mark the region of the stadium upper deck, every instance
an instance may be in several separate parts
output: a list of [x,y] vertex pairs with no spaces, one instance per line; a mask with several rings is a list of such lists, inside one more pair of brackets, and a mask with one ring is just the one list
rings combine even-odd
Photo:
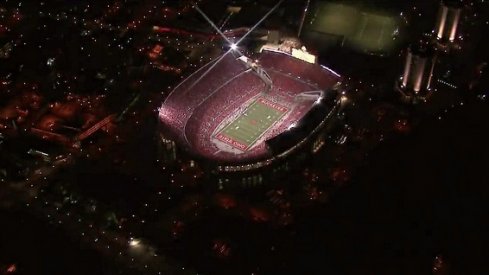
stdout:
[[[284,53],[265,51],[258,55],[256,61],[266,72],[272,81],[271,88],[244,62],[232,54],[225,55],[218,64],[211,62],[194,73],[177,86],[170,94],[160,108],[159,115],[164,133],[193,154],[222,163],[242,164],[272,158],[272,152],[266,145],[266,141],[290,129],[311,109],[321,96],[339,82],[340,76],[327,68],[319,65],[305,62]],[[317,94],[317,97],[303,96],[305,94]]]

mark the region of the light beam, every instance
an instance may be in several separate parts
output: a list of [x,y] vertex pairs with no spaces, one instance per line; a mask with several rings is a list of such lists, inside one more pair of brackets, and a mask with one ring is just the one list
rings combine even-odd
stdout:
[[253,27],[249,29],[249,31],[242,36],[236,43],[236,45],[238,45],[252,32],[274,11],[277,9],[284,0],[280,0],[270,11],[265,14],[263,18],[258,21]]
[[262,18],[251,28],[235,43],[230,42],[229,40],[210,19],[196,4],[194,7],[206,20],[230,45],[230,49],[224,54],[216,60],[217,61],[205,71],[186,91],[190,90],[208,74],[223,58],[233,51],[237,51],[240,55],[244,55],[237,49],[238,45],[264,21],[267,17],[277,9],[284,0],[281,0],[265,14],[263,18]]
[[195,81],[194,82],[188,89],[187,87],[187,91],[191,90],[194,86],[204,78],[217,64],[228,54],[233,50],[231,49],[229,49],[229,50],[216,60],[200,77]]
[[203,11],[196,5],[194,7],[201,15],[215,30],[231,47],[232,49],[234,44],[234,49],[232,50],[236,50],[238,51],[240,55],[244,55],[242,53],[237,50],[237,46],[237,45],[230,41],[227,37]]

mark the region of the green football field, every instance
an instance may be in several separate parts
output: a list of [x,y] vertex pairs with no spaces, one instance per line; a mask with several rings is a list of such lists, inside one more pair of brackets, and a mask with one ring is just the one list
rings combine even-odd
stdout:
[[224,127],[216,136],[217,139],[243,151],[245,151],[253,145],[268,129],[282,117],[283,117],[288,110],[288,108],[270,101],[264,98],[259,98],[249,105],[243,113]]

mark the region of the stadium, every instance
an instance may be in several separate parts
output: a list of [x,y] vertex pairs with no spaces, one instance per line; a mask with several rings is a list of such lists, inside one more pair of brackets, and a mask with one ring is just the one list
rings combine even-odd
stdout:
[[307,144],[312,145],[309,141],[317,137],[330,119],[336,115],[340,104],[338,88],[341,78],[338,74],[324,66],[305,61],[295,48],[291,53],[279,50],[265,49],[251,58],[240,55],[235,51],[230,51],[196,71],[177,86],[168,96],[159,110],[160,129],[161,137],[166,142],[170,141],[197,158],[213,164],[217,171],[224,172],[247,171],[267,166],[280,159],[284,159]]

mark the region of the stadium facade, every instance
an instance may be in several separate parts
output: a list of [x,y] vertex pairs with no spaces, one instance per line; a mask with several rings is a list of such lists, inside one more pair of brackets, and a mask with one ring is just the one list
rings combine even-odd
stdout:
[[252,184],[262,182],[264,174],[275,173],[288,168],[297,157],[315,153],[323,145],[328,126],[335,120],[343,102],[341,95],[341,76],[328,68],[320,65],[303,50],[292,48],[288,51],[272,47],[268,47],[250,58],[231,51],[199,69],[182,82],[170,93],[159,110],[160,129],[159,136],[162,150],[166,160],[176,159],[178,151],[183,150],[225,182],[235,179]]

